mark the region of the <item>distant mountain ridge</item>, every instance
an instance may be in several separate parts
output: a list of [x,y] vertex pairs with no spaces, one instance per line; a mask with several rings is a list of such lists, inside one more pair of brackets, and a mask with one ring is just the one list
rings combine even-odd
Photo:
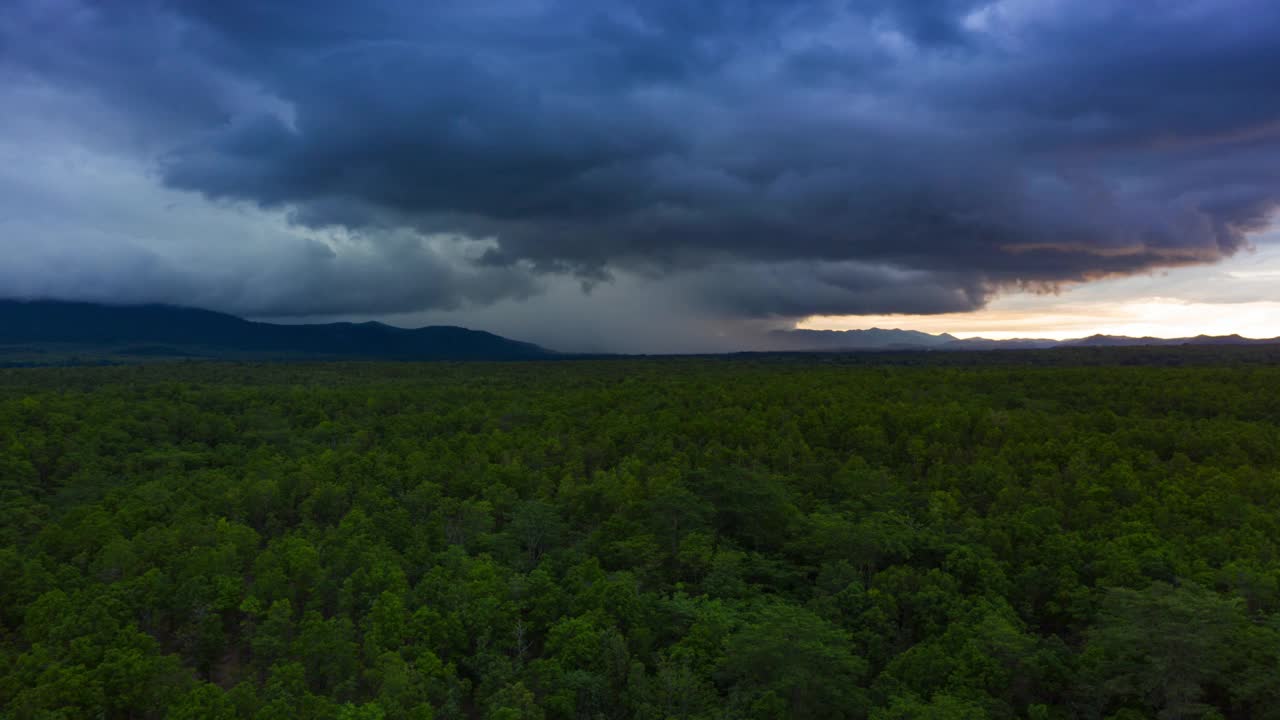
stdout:
[[[0,300],[0,350],[35,360],[21,361],[42,363],[38,355],[109,357],[132,361],[148,358],[440,360],[521,360],[575,357],[486,332],[451,326],[435,326],[407,329],[376,322],[285,325],[251,321],[216,311],[166,305],[116,305],[54,300]],[[936,335],[914,330],[872,328],[857,330],[777,330],[767,336],[773,351],[794,352],[937,351],[1032,350],[1055,348],[1205,345],[1256,345],[1280,343],[1280,339],[1250,339],[1238,335],[1165,338],[1097,335],[1071,340],[958,338],[946,333]]]
[[375,322],[284,325],[251,321],[214,311],[164,305],[116,305],[50,300],[0,300],[0,345],[56,344],[117,347],[133,354],[224,357],[229,355],[248,356],[418,360],[517,360],[553,357],[554,352],[533,344],[513,340],[486,332],[451,326],[431,326],[408,330]]
[[919,350],[972,351],[1011,349],[1047,349],[1057,347],[1122,347],[1145,346],[1218,345],[1255,345],[1280,343],[1280,338],[1260,339],[1245,338],[1237,334],[1218,336],[1201,335],[1182,338],[1133,337],[1096,334],[1088,337],[1064,340],[1025,338],[1001,340],[982,338],[958,338],[946,333],[935,335],[913,330],[871,328],[867,330],[781,330],[770,332],[770,338],[783,350],[800,352],[827,351]]

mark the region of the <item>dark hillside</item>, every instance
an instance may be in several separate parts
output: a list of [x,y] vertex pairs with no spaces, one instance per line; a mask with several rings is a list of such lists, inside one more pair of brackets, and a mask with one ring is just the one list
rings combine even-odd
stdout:
[[195,354],[217,357],[229,354],[254,354],[296,357],[302,356],[410,360],[514,360],[550,357],[553,353],[535,345],[461,327],[443,326],[403,329],[379,323],[341,323],[290,325],[253,322],[226,314],[205,310],[159,305],[119,306],[57,301],[0,301],[0,344],[15,345],[53,344],[119,347],[124,350],[147,349],[149,354]]

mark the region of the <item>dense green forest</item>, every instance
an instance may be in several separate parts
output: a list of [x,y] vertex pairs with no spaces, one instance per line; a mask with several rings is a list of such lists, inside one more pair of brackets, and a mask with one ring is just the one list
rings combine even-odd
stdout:
[[824,358],[758,358],[491,364],[158,364],[119,368],[0,369],[0,718],[377,719],[964,718],[1280,718],[1280,368],[1268,363],[1209,361],[1174,367],[847,364]]

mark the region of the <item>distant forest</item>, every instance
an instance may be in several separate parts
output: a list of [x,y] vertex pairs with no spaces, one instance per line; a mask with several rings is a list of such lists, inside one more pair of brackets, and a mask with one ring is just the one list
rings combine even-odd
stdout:
[[1280,372],[1273,347],[1049,351],[1025,354],[798,356],[511,363],[148,364],[117,367],[0,369],[0,719],[69,718],[420,720],[766,719],[1280,719]]

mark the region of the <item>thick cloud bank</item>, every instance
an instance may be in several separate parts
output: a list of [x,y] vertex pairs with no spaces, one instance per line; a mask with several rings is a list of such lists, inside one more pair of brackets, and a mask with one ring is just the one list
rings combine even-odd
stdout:
[[[219,204],[285,215],[300,231],[364,238],[361,252],[260,250],[277,264],[287,293],[240,292],[221,304],[250,314],[404,312],[536,293],[539,274],[574,274],[590,286],[619,271],[639,276],[699,307],[731,318],[799,317],[819,313],[936,313],[977,309],[1002,288],[1037,288],[1221,259],[1246,245],[1280,201],[1280,6],[1269,0],[1179,0],[1157,3],[1091,0],[769,1],[741,0],[465,0],[338,2],[20,0],[0,17],[0,77],[24,88],[27,114],[63,97],[65,117],[30,132],[63,133],[144,162],[169,191],[193,191]],[[133,297],[173,284],[216,285],[198,264],[161,273],[152,263],[112,264]],[[430,251],[407,237],[461,237],[484,252]],[[26,292],[10,274],[0,273],[1,291]],[[38,260],[9,232],[9,253]]]

